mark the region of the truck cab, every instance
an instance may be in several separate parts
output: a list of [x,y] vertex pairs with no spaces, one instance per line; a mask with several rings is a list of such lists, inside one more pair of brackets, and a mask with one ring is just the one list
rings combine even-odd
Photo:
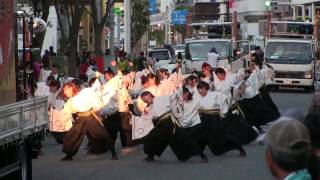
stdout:
[[235,72],[244,66],[243,58],[247,60],[250,50],[249,43],[246,41],[233,41],[230,39],[203,39],[199,40],[191,40],[187,41],[185,51],[185,58],[183,62],[183,69],[185,73],[190,73],[195,70],[196,71],[201,71],[202,64],[208,60],[208,54],[211,48],[215,47],[219,55],[218,60],[218,67],[226,67],[230,65],[232,72]]
[[311,40],[297,39],[269,39],[266,46],[265,53],[265,62],[272,66],[275,71],[275,77],[274,81],[272,85],[276,87],[282,86],[291,87],[301,87],[308,91],[312,90],[314,88],[315,76],[316,67],[315,58],[313,47],[313,43]]

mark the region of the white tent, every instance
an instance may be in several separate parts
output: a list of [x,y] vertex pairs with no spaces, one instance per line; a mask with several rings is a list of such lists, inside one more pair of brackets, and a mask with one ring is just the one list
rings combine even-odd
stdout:
[[46,32],[45,36],[41,50],[41,56],[43,56],[45,52],[45,50],[49,50],[50,45],[51,46],[53,47],[55,52],[57,52],[58,47],[58,29],[57,31],[58,25],[58,21],[55,7],[54,6],[50,6],[49,10],[49,14],[47,22]]

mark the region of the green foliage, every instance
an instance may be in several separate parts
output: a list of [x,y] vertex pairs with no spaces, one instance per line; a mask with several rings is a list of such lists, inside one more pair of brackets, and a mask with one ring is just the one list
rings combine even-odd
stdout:
[[142,37],[144,33],[148,30],[148,27],[150,23],[148,16],[149,16],[148,8],[149,2],[148,4],[148,0],[135,0],[133,3],[132,22],[132,26],[134,38],[134,43],[138,42]]
[[158,44],[163,44],[164,42],[165,37],[165,33],[164,30],[156,30],[152,32],[150,32],[150,40],[156,40],[157,44],[160,45]]

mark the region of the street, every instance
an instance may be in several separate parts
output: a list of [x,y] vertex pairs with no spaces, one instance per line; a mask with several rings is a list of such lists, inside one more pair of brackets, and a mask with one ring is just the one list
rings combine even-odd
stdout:
[[[37,159],[33,160],[33,178],[36,180],[53,180],[57,179],[62,180],[109,179],[118,180],[116,179],[146,180],[155,179],[159,180],[164,179],[168,180],[173,179],[179,179],[183,180],[192,179],[223,179],[227,180],[231,179],[262,180],[266,180],[273,179],[267,168],[264,159],[264,147],[255,142],[245,147],[248,156],[242,159],[238,157],[238,152],[234,151],[219,157],[215,157],[206,149],[209,160],[208,164],[200,164],[200,157],[194,157],[190,160],[186,162],[178,162],[169,147],[164,154],[154,162],[150,163],[143,162],[144,156],[142,146],[138,146],[137,150],[127,155],[121,154],[121,150],[118,143],[119,161],[112,161],[110,153],[97,156],[95,155],[86,155],[84,149],[86,142],[83,143],[80,151],[72,162],[63,162],[59,160],[63,155],[61,151],[61,145],[57,145],[49,135],[43,143],[43,154]],[[275,102],[278,106],[281,112],[289,108],[296,107],[305,110],[308,106],[313,94],[307,94],[299,90],[281,90],[278,92],[273,92],[272,96]]]

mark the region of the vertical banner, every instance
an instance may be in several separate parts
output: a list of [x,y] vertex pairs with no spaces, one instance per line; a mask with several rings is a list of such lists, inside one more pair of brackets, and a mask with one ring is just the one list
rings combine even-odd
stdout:
[[157,0],[149,0],[149,11],[150,15],[158,13],[157,12],[157,7],[156,3],[157,5]]
[[8,103],[15,102],[16,98],[16,87],[15,64],[15,33],[14,24],[15,20],[14,11],[14,1],[10,0],[0,0],[0,30],[1,34],[0,41],[0,106]]

